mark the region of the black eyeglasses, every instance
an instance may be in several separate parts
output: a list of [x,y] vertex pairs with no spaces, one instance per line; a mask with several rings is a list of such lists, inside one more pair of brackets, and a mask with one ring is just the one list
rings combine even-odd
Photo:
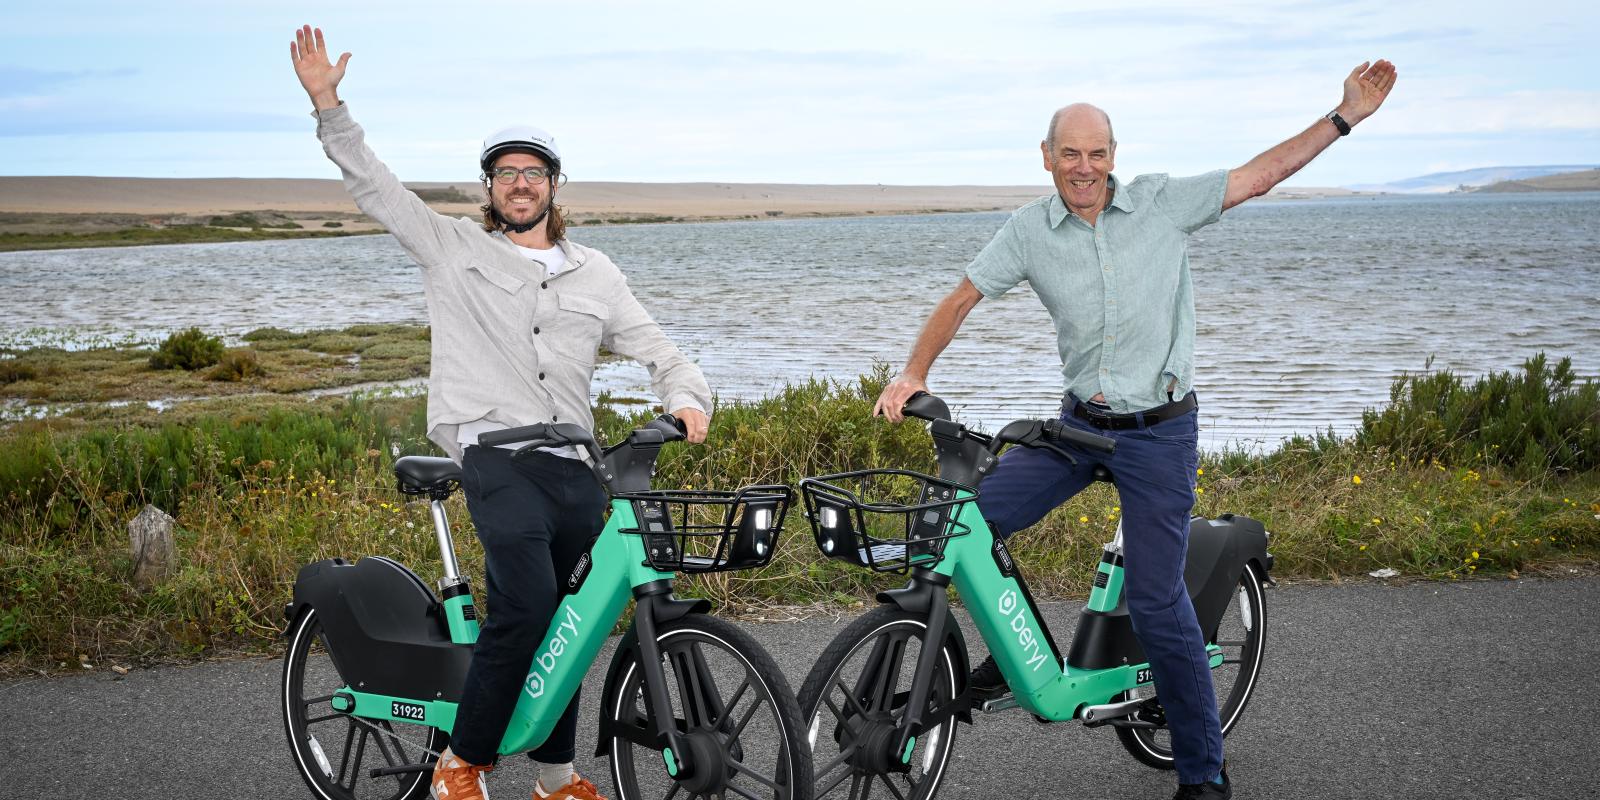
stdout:
[[511,184],[515,182],[518,175],[522,176],[531,184],[548,178],[553,172],[550,168],[534,166],[520,169],[510,168],[498,168],[486,173],[483,177],[487,178],[491,177],[500,184]]

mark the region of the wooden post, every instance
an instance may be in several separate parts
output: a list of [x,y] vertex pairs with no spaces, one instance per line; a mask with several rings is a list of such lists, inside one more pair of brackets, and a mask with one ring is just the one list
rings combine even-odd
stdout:
[[140,587],[147,588],[173,572],[176,564],[176,555],[173,534],[175,519],[152,505],[147,505],[128,525],[134,569],[134,582]]

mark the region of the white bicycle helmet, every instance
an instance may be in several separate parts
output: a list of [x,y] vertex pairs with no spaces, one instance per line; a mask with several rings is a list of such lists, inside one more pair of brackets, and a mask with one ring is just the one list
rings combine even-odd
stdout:
[[480,156],[480,168],[486,174],[496,158],[504,153],[516,151],[526,151],[534,153],[544,159],[555,173],[559,174],[561,169],[560,153],[555,140],[549,133],[539,128],[530,126],[513,126],[494,132],[485,139]]

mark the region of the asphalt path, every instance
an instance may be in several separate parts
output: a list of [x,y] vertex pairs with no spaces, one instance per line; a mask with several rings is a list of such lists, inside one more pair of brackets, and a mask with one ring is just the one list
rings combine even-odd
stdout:
[[[1297,585],[1268,590],[1267,666],[1247,714],[1225,745],[1239,798],[1600,798],[1600,577],[1457,583]],[[122,677],[100,667],[85,674],[0,683],[0,724],[10,751],[0,758],[0,797],[34,800],[53,798],[310,798],[293,769],[277,704],[281,663],[262,659],[134,671]],[[980,717],[959,733],[956,757],[940,798],[1166,798],[1173,792],[1173,774],[1145,768],[1124,753],[1110,729],[1088,730],[1074,723],[1045,726],[1016,710]],[[794,687],[837,630],[849,618],[746,626],[772,652]],[[610,779],[603,761],[590,759],[599,676],[591,674],[579,737],[580,769],[609,793]],[[534,776],[525,759],[508,759],[489,777],[492,797],[527,798]],[[1079,605],[1050,602],[1043,611],[1065,650]],[[983,649],[968,624],[969,645]]]

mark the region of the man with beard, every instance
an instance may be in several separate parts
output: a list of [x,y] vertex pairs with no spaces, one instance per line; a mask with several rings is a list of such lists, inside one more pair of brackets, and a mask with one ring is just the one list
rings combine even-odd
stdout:
[[[319,137],[360,209],[383,225],[422,268],[432,330],[432,361],[427,410],[429,437],[461,464],[464,493],[477,536],[483,544],[489,615],[474,648],[449,747],[440,757],[429,790],[440,800],[475,800],[485,795],[484,775],[492,766],[533,656],[557,608],[557,575],[566,576],[600,530],[606,496],[574,448],[549,448],[513,463],[513,446],[479,447],[479,435],[535,423],[569,422],[591,427],[590,381],[599,345],[645,364],[664,407],[681,420],[692,443],[706,437],[711,396],[702,374],[669,341],[632,294],[622,273],[604,254],[566,240],[564,220],[554,200],[562,169],[555,139],[535,127],[513,127],[489,135],[478,160],[488,198],[481,221],[447,218],[432,211],[376,158],[336,91],[351,54],[329,60],[321,31],[305,26],[290,47],[296,73],[314,105]],[[596,800],[598,789],[573,771],[578,698],[574,698],[545,743],[528,754],[541,765],[533,797]]]
[[[1114,475],[1123,513],[1124,594],[1133,628],[1155,674],[1158,696],[1168,720],[1180,798],[1230,798],[1233,791],[1224,767],[1220,721],[1203,637],[1182,577],[1198,462],[1193,360],[1196,321],[1186,250],[1187,235],[1218,220],[1224,211],[1266,192],[1294,173],[1379,108],[1397,79],[1392,63],[1359,64],[1346,78],[1339,106],[1303,131],[1237,168],[1182,178],[1145,174],[1125,183],[1113,176],[1116,143],[1108,114],[1089,104],[1068,105],[1053,114],[1040,150],[1057,191],[1019,208],[968,268],[958,287],[932,311],[901,374],[882,391],[874,411],[898,423],[906,399],[927,388],[927,371],[980,299],[999,296],[1026,280],[1049,312],[1056,328],[1065,386],[1061,421],[1116,439],[1115,454],[1081,453],[1076,464],[1044,449],[1012,448],[980,486],[979,508],[1003,538],[1033,524],[1091,483],[1095,467],[1102,464]],[[968,685],[983,700],[1006,692],[1005,681],[992,657],[973,670]]]

